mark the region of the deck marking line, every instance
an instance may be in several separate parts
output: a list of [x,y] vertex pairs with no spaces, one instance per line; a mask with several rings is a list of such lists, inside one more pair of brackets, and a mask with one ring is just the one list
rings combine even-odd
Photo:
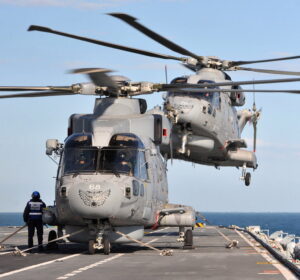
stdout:
[[[124,253],[120,253],[110,258],[105,259],[90,265],[77,269],[71,272],[57,278],[55,279],[60,280],[67,279],[70,277],[75,276],[75,275],[87,270],[95,267],[100,265],[118,258],[123,256],[125,255]],[[171,233],[168,233],[160,237],[153,239],[146,243],[144,244],[149,244],[156,241],[161,238],[166,236]],[[169,228],[165,228],[161,230],[168,229]],[[71,276],[68,276],[69,275]]]
[[0,273],[0,278],[1,278],[15,274],[21,272],[33,269],[38,267],[43,266],[50,264],[51,264],[57,261],[61,261],[76,257],[80,255],[82,255],[82,253],[78,253],[78,254],[71,255],[64,257],[60,258],[45,262],[30,266],[29,266],[16,270],[1,274]]
[[[104,263],[102,259],[101,261],[95,263],[81,268],[79,269],[78,270],[80,270],[84,271],[100,265]],[[78,271],[76,270],[75,270],[70,273],[68,273],[60,277],[56,278],[57,279],[66,279],[68,278],[76,275],[76,271]],[[124,255],[126,255],[121,253],[119,254],[118,254],[114,256],[107,259],[106,258],[106,262],[111,261],[120,257]]]
[[269,262],[271,262],[274,267],[277,268],[284,277],[285,279],[290,280],[297,280],[297,279],[293,273],[281,264],[273,263],[274,261],[273,257],[272,257],[264,251],[256,247],[239,231],[234,230],[237,233],[249,244],[258,252]]

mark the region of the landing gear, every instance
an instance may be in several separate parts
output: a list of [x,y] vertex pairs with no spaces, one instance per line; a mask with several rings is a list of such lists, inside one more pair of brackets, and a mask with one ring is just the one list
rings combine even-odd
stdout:
[[88,251],[91,255],[95,254],[97,249],[99,250],[103,249],[104,256],[105,255],[109,255],[111,251],[111,245],[109,239],[107,235],[105,235],[101,238],[101,242],[100,240],[94,241],[96,240],[90,240],[88,244]]
[[192,229],[189,229],[185,231],[184,227],[179,227],[179,238],[176,240],[179,242],[183,242],[184,244],[183,249],[193,249],[193,233]]
[[179,227],[179,239],[178,237],[177,242],[184,242],[185,232],[184,231],[184,227]]
[[111,245],[110,241],[109,236],[112,231],[112,227],[111,226],[107,220],[102,220],[104,221],[90,221],[92,222],[88,224],[89,233],[91,237],[91,241],[90,239],[88,245],[88,250],[89,254],[95,254],[96,250],[102,250],[103,248],[103,252],[105,255],[109,255],[111,251]]
[[88,246],[88,250],[89,254],[93,255],[94,253],[95,255],[96,247],[95,249],[96,245],[96,242],[93,240],[89,240]]
[[110,242],[107,236],[105,234],[102,239],[103,251],[105,255],[109,255],[110,254],[111,246]]
[[251,179],[251,175],[248,171],[245,176],[245,185],[248,186],[250,185]]
[[193,231],[191,229],[187,229],[189,230],[186,230],[184,238],[184,244],[183,248],[186,249],[193,249]]
[[245,163],[242,168],[242,175],[240,179],[243,180],[244,180],[246,186],[249,186],[251,182],[251,174],[249,171],[248,173],[246,169],[247,167]]
[[49,243],[51,241],[57,239],[57,234],[55,230],[51,230],[48,235],[48,239],[47,250],[54,250],[58,249],[58,243],[56,241]]

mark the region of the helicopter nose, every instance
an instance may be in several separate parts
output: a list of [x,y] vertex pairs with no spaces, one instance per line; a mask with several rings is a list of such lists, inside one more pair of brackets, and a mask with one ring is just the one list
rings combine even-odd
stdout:
[[83,183],[83,182],[72,186],[69,191],[69,202],[71,210],[78,215],[84,218],[91,219],[100,219],[109,218],[115,216],[120,208],[121,207],[122,195],[121,189],[116,185],[107,182],[99,183]]

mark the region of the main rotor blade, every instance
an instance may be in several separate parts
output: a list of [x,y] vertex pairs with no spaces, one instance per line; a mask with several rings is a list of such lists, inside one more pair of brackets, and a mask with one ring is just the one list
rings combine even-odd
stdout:
[[[266,69],[262,69],[250,68],[242,67],[236,66],[238,67],[234,67],[232,70],[241,70],[255,72],[263,73],[276,74],[287,75],[291,75],[300,76],[300,72],[288,71],[276,70]],[[227,70],[231,70],[232,69],[229,69]]]
[[50,87],[42,87],[32,86],[34,87],[26,86],[0,86],[0,91],[36,91],[34,90],[38,91],[45,90],[50,90]]
[[41,97],[58,96],[62,96],[75,95],[78,93],[70,92],[52,91],[48,91],[46,92],[38,92],[22,93],[6,95],[0,95],[0,98],[20,98],[37,97]]
[[71,73],[78,74],[84,74],[88,75],[94,84],[98,86],[107,87],[117,90],[119,87],[117,83],[109,76],[105,73],[109,73],[113,71],[112,70],[101,68],[79,68],[81,69],[76,69],[71,71]]
[[71,91],[72,89],[72,88],[67,86],[57,87],[48,86],[44,87],[34,86],[0,86],[0,91],[40,91],[47,90],[64,91]]
[[201,56],[199,56],[189,51],[169,40],[148,28],[137,22],[137,19],[127,14],[119,13],[109,13],[108,15],[118,18],[144,34],[157,42],[174,51],[183,55],[186,55],[194,58],[198,60],[202,60],[204,58]]
[[219,89],[221,88],[213,89],[209,88],[207,89],[201,88],[197,89],[193,88],[180,88],[176,89],[169,89],[167,90],[176,92],[197,93],[216,92],[238,92],[249,92],[268,93],[283,93],[300,94],[300,90],[267,90],[261,89],[263,90],[255,89],[256,90],[250,89]]
[[159,58],[164,59],[172,59],[174,60],[185,61],[185,58],[178,57],[147,51],[135,48],[125,46],[111,43],[80,36],[75,35],[68,33],[58,31],[45,27],[41,26],[31,25],[28,29],[28,31],[38,31],[55,34],[58,35],[75,39],[88,42],[91,43],[108,47],[125,51],[133,53],[135,53],[147,56]]
[[232,61],[230,62],[230,66],[235,66],[249,64],[259,63],[268,62],[278,61],[289,60],[296,59],[300,58],[300,56],[291,56],[289,57],[284,57],[272,59],[257,60],[249,61]]
[[166,88],[170,89],[185,88],[207,88],[221,86],[229,86],[248,85],[259,84],[280,83],[295,82],[300,81],[300,78],[290,78],[288,79],[280,79],[262,80],[242,81],[232,82],[234,81],[226,82],[209,83],[197,84],[190,84],[186,83],[180,84],[160,84],[161,88],[165,89]]

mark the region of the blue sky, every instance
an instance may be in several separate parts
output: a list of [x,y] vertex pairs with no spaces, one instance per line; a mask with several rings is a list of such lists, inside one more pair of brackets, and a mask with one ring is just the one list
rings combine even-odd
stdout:
[[[139,18],[142,23],[188,49],[201,55],[214,55],[223,59],[244,60],[271,58],[281,56],[300,55],[299,17],[300,1],[233,1],[161,0],[143,1],[125,0],[95,1],[69,0],[0,0],[0,85],[66,85],[87,81],[84,76],[67,74],[70,69],[84,67],[102,67],[111,69],[136,81],[164,82],[164,64],[168,65],[169,79],[191,73],[176,62],[150,58],[43,33],[26,31],[30,24],[41,25],[67,32],[167,54],[176,54],[139,33],[117,19],[107,16],[108,12],[125,12]],[[258,149],[257,153],[259,168],[254,172],[252,186],[247,189],[239,179],[240,171],[235,168],[222,168],[218,170],[210,167],[175,161],[173,165],[169,164],[169,178],[170,202],[181,203],[194,206],[199,211],[292,211],[299,212],[300,180],[298,176],[300,155],[299,141],[300,137],[299,113],[300,95],[270,94],[256,94],[256,105],[263,108],[263,114],[258,127]],[[73,113],[92,113],[94,97],[75,96],[46,98],[0,100],[0,156],[0,212],[22,211],[33,190],[39,190],[47,204],[53,204],[56,166],[45,154],[45,141],[49,138],[56,138],[63,142],[66,135],[68,117]],[[252,65],[256,67],[300,71],[300,60]],[[275,78],[283,78],[278,76],[241,72],[230,73],[234,80],[245,80]],[[279,89],[300,89],[300,83],[293,84],[256,86],[256,88]],[[146,97],[149,108],[162,103],[161,93]],[[251,149],[252,128],[247,126],[243,135],[248,141]],[[252,94],[248,94],[246,108],[252,107]]]

